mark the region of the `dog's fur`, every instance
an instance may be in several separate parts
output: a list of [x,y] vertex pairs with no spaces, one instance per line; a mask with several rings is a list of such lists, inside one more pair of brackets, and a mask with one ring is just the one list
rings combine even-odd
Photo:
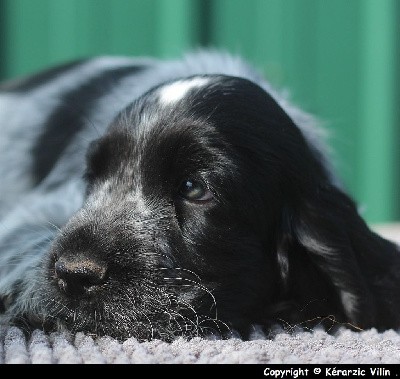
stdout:
[[256,324],[266,329],[278,322],[288,325],[345,324],[358,329],[375,327],[380,330],[400,327],[400,256],[398,247],[372,232],[361,218],[354,203],[341,187],[329,164],[329,157],[313,118],[295,108],[272,88],[255,70],[239,59],[222,53],[204,51],[191,54],[179,61],[121,58],[96,58],[73,63],[2,85],[0,95],[0,295],[3,321],[31,328],[63,328],[123,339],[132,336],[144,341],[152,337],[171,341],[176,337],[214,334],[226,336],[233,330],[245,338]]

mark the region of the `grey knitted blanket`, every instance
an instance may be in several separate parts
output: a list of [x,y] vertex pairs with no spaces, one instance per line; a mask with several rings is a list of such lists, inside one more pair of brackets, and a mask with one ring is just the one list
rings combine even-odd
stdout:
[[341,329],[334,335],[330,335],[320,330],[312,332],[300,332],[292,334],[279,333],[271,340],[259,335],[249,342],[234,338],[227,340],[205,340],[198,337],[188,341],[179,339],[172,343],[167,343],[157,340],[141,343],[132,338],[122,343],[106,336],[95,340],[79,332],[73,339],[58,333],[47,335],[40,331],[35,331],[30,339],[26,339],[21,330],[13,327],[2,329],[0,340],[0,363],[31,364],[63,363],[152,363],[156,364],[177,363],[181,364],[204,363],[210,364],[223,363],[234,364],[257,363],[270,364],[275,363],[308,364],[323,364],[366,363],[370,364],[393,363],[400,363],[400,334],[392,330],[380,333],[373,329],[359,333]]

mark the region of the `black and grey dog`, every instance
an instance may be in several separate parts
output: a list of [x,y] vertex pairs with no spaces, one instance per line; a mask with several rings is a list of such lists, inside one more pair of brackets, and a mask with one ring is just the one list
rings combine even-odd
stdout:
[[371,231],[360,216],[354,203],[343,191],[330,166],[328,155],[313,118],[293,106],[273,89],[255,70],[239,59],[223,53],[200,51],[175,61],[105,57],[76,62],[2,85],[0,95],[0,295],[1,320],[28,328],[60,329],[112,336],[121,340],[132,336],[142,340],[157,338],[169,341],[178,336],[216,335],[227,336],[234,330],[245,339],[256,324],[267,329],[275,323],[312,326],[326,321],[359,329],[375,327],[379,330],[400,327],[400,249]]

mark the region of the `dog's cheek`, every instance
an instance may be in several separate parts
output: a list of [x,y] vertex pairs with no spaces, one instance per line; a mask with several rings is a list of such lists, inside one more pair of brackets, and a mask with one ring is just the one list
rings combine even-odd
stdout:
[[186,229],[185,239],[189,240],[188,247],[189,252],[187,262],[188,266],[197,271],[207,282],[209,288],[219,288],[225,293],[271,293],[277,282],[275,265],[272,254],[267,253],[263,244],[254,232],[245,225],[235,224],[235,220],[231,217],[221,218],[217,221],[211,220],[207,223],[198,223]]

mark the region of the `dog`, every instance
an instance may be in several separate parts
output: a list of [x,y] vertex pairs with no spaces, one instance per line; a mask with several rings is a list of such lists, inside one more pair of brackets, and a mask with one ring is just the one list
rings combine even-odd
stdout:
[[250,63],[222,51],[193,51],[177,60],[122,57],[99,57],[80,60],[2,84],[0,91],[0,303],[2,323],[17,325],[29,332],[34,329],[80,331],[96,336],[108,335],[119,340],[134,337],[141,341],[156,339],[171,341],[178,337],[190,338],[196,336],[226,338],[235,335],[247,340],[256,327],[267,333],[273,326],[314,328],[321,325],[328,329],[343,325],[356,330],[374,327],[381,330],[400,327],[400,248],[373,232],[359,214],[357,206],[344,189],[336,173],[324,134],[313,117],[299,109],[270,85]]

